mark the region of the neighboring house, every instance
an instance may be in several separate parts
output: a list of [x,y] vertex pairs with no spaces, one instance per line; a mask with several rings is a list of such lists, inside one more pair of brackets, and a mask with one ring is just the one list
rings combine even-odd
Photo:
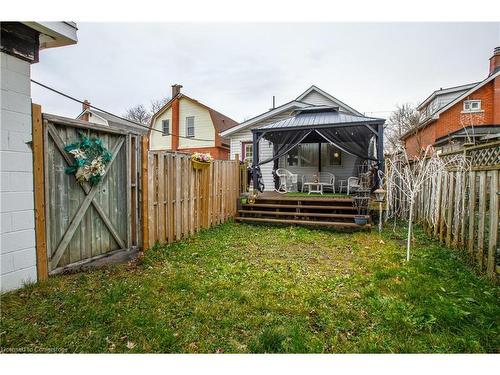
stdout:
[[32,126],[30,66],[39,61],[39,50],[69,45],[77,43],[77,28],[75,23],[69,22],[1,22],[1,35],[0,39],[1,49],[1,120],[0,177],[1,183],[0,192],[1,200],[0,233],[1,275],[0,282],[2,291],[18,288],[25,282],[37,282],[34,218],[33,165],[32,151],[30,146]]
[[414,157],[420,155],[428,145],[433,145],[437,150],[450,151],[466,143],[475,143],[482,140],[500,137],[500,47],[496,47],[490,60],[489,75],[484,80],[470,84],[438,90],[433,93],[417,107],[423,118],[419,126],[409,131],[402,136],[408,154]]
[[[371,124],[372,129],[370,138],[378,132],[378,127],[385,120],[364,117],[361,113],[319,88],[313,85],[295,99],[243,122],[221,133],[223,137],[230,139],[230,156],[233,160],[238,154],[240,159],[252,163],[254,154],[253,134],[252,130],[283,126],[292,127],[302,124],[306,127],[315,128],[314,122],[309,122],[313,116],[321,119],[321,124],[317,123],[318,127],[336,126],[343,129],[353,126]],[[361,158],[349,151],[349,147],[341,147],[335,146],[323,138],[318,143],[317,139],[309,143],[303,142],[279,159],[278,163],[270,162],[260,166],[265,191],[269,191],[275,189],[275,176],[273,172],[277,167],[285,168],[300,177],[321,171],[334,174],[337,182],[352,176],[358,176]],[[273,157],[274,153],[273,143],[264,137],[258,142],[259,148],[258,159],[262,161]],[[376,148],[376,144],[371,141],[372,148]],[[369,150],[365,150],[367,155]]]
[[114,125],[128,130],[137,131],[140,133],[144,132],[146,125],[142,126],[127,120],[95,109],[91,107],[90,103],[85,99],[82,107],[82,111],[76,118],[76,119],[90,122],[105,126]]
[[172,98],[151,118],[151,127],[157,131],[150,131],[149,138],[150,142],[149,146],[150,150],[168,150],[192,153],[197,152],[209,153],[216,159],[229,159],[229,146],[223,137],[218,134],[237,124],[237,122],[180,92],[182,85],[172,85]]

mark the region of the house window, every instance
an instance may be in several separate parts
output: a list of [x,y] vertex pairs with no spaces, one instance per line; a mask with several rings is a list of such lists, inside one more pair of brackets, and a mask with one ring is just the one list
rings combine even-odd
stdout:
[[287,166],[310,167],[317,167],[319,162],[318,157],[318,143],[308,143],[306,144],[301,144],[296,147],[287,153],[286,160]]
[[169,120],[162,120],[162,135],[165,136],[169,135]]
[[251,142],[243,142],[242,145],[242,160],[252,162],[253,158],[253,143]]
[[465,100],[463,103],[463,111],[466,112],[473,112],[480,111],[481,109],[481,100]]
[[323,143],[321,146],[321,162],[322,166],[338,166],[342,164],[342,155],[341,150],[334,146],[330,144]]
[[195,136],[194,121],[194,117],[192,116],[190,117],[186,117],[186,136],[189,137],[193,137]]

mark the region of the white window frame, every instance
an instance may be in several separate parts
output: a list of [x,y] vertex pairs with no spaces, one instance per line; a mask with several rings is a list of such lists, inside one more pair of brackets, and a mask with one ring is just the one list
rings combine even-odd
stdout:
[[[162,135],[164,136],[168,136],[170,133],[170,120],[168,119],[164,119],[166,120],[162,120],[161,125],[162,123]],[[167,125],[167,130],[165,133],[165,122]]]
[[243,142],[243,150],[242,148],[243,154],[244,156],[243,161],[247,161],[252,162],[253,160],[253,142]]
[[[195,117],[193,116],[190,116],[186,117],[186,137],[190,137],[191,138],[195,137]],[[189,121],[192,120],[192,126],[189,126]],[[192,134],[190,134],[190,129],[192,129]]]
[[471,113],[472,112],[480,112],[481,110],[481,100],[465,100],[463,103],[463,112]]

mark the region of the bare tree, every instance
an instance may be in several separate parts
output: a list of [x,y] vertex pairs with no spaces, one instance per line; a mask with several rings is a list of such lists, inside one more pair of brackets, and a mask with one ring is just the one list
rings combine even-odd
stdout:
[[[388,195],[388,207],[394,217],[405,218],[408,222],[406,256],[407,261],[409,261],[414,217],[414,209],[417,197],[422,191],[427,181],[436,186],[440,183],[440,176],[445,173],[451,165],[464,171],[467,167],[462,154],[459,154],[445,158],[440,157],[429,144],[421,156],[410,159],[402,146],[386,160],[387,168],[386,180]],[[437,202],[434,198],[429,203],[432,214],[431,218],[437,221]]]
[[150,120],[151,116],[148,110],[146,110],[145,106],[141,104],[127,109],[125,114],[124,117],[130,120],[147,126]]
[[159,99],[155,99],[150,102],[149,108],[141,104],[128,108],[125,113],[124,117],[132,121],[145,125],[149,125],[151,119],[153,115],[165,105],[169,100],[169,98],[163,98]]
[[422,119],[421,115],[412,104],[407,103],[402,105],[398,105],[395,111],[391,115],[388,120],[384,130],[386,142],[386,149],[391,153],[395,152],[401,146],[401,142],[400,138],[407,132],[413,129],[416,131]]

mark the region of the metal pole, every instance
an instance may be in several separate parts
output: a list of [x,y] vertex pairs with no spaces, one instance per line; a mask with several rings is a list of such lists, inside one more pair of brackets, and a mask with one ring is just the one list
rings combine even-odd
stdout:
[[378,228],[379,234],[381,233],[382,229],[382,201],[380,201],[379,204],[379,219]]

